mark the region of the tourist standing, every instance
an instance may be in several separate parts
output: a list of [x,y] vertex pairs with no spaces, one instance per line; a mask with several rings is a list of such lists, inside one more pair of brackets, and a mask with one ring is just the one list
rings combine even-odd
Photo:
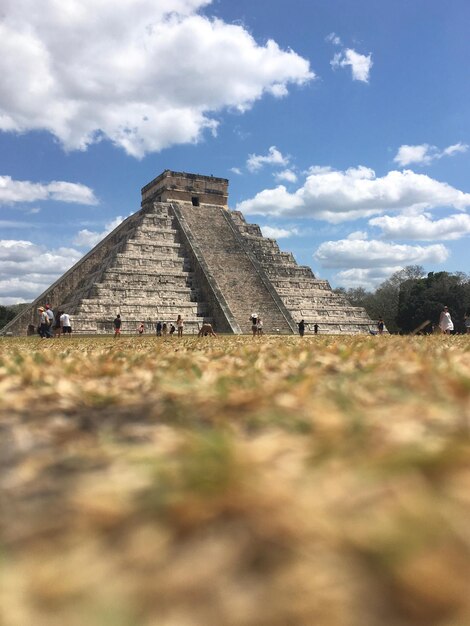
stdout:
[[54,334],[54,338],[60,338],[62,329],[61,325],[60,318],[63,313],[63,311],[58,311],[55,319],[53,333]]
[[59,324],[60,322],[62,333],[65,335],[63,336],[68,335],[69,338],[71,338],[72,330],[71,324],[70,317],[67,313],[63,312],[62,312],[59,319]]
[[319,326],[316,322],[314,325],[314,334],[316,335],[318,334]]
[[305,330],[305,323],[303,318],[298,324],[299,335],[302,337],[304,336]]
[[184,323],[183,319],[181,315],[178,315],[176,322],[177,331],[178,333],[178,337],[182,337],[183,335]]
[[144,333],[145,327],[144,322],[141,322],[139,326],[137,327],[137,331],[139,335],[142,335]]
[[45,304],[45,312],[47,316],[48,320],[48,328],[47,330],[49,339],[50,338],[52,338],[54,333],[55,319],[54,313],[49,304]]
[[166,322],[163,322],[162,327],[162,335],[165,336],[167,335],[168,331],[168,327]]
[[262,319],[258,317],[256,327],[257,325],[257,334],[258,336],[262,336],[263,334],[263,324]]
[[117,315],[113,322],[114,328],[114,337],[117,337],[121,335],[121,327],[122,323],[120,314],[117,314]]
[[384,322],[383,318],[380,317],[377,323],[377,326],[379,335],[382,335],[384,331]]
[[452,321],[450,313],[446,305],[440,315],[439,326],[443,334],[450,334],[454,329],[454,325]]
[[49,318],[44,307],[38,307],[39,319],[39,333],[42,338],[50,338],[49,323]]
[[171,322],[170,325],[169,332],[170,336],[174,336],[173,335],[176,329],[175,325]]
[[156,325],[156,334],[157,336],[161,336],[162,334],[162,322],[160,321],[158,321]]
[[258,328],[257,324],[258,320],[258,316],[256,313],[252,313],[250,320],[252,324],[252,326],[251,326],[253,338],[258,335]]
[[470,334],[470,312],[466,311],[468,312],[464,315],[464,320],[467,334]]

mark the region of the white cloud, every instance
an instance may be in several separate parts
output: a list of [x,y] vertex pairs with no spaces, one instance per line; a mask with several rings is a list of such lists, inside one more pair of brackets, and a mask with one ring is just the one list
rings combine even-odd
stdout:
[[437,244],[426,246],[414,246],[399,244],[392,244],[376,240],[343,239],[336,241],[328,241],[321,244],[313,255],[317,262],[320,262],[323,267],[332,268],[373,268],[412,265],[410,264],[442,263],[448,258],[448,250],[443,244]]
[[364,231],[355,231],[350,233],[347,237],[348,240],[364,240],[368,239],[368,234]]
[[389,239],[406,239],[427,241],[434,240],[456,240],[470,234],[470,216],[466,213],[461,213],[433,221],[428,215],[424,214],[413,216],[414,215],[383,216],[374,218],[369,220],[369,224],[381,228],[383,237]]
[[330,34],[325,37],[325,41],[326,41],[333,44],[338,46],[343,44],[340,38],[336,33],[332,32]]
[[26,240],[0,240],[0,304],[12,304],[18,302],[30,301],[35,298],[82,257],[82,253],[70,248],[61,248],[49,250],[45,246],[40,246]]
[[74,245],[84,248],[90,249],[97,245],[102,239],[120,225],[125,218],[126,217],[118,216],[113,220],[106,224],[103,232],[91,231],[87,229],[80,230],[73,240]]
[[273,39],[260,46],[244,27],[209,18],[199,12],[212,2],[205,0],[69,0],[62,2],[55,0],[3,0],[0,27],[0,130],[22,132],[38,129],[50,131],[67,150],[84,149],[105,137],[135,157],[176,144],[199,141],[205,130],[215,132],[218,124],[216,113],[228,108],[245,111],[264,95],[285,96],[289,85],[301,85],[315,78],[307,60],[291,50],[281,50]]
[[242,175],[242,172],[240,168],[236,167],[233,167],[229,169],[231,172],[237,175]]
[[364,287],[368,289],[373,289],[396,272],[404,268],[401,265],[400,266],[396,266],[373,268],[363,269],[365,268],[354,268],[338,272],[335,276],[335,282],[339,285],[347,288]]
[[469,146],[460,142],[452,145],[440,150],[435,146],[427,144],[413,145],[409,145],[405,144],[400,146],[394,160],[399,166],[404,167],[411,164],[426,165],[445,156],[452,156],[459,153],[463,153],[467,151]]
[[295,172],[290,169],[287,169],[280,172],[276,172],[274,175],[276,179],[276,180],[280,181],[284,180],[288,182],[294,183],[297,182],[298,177],[297,176]]
[[448,156],[453,156],[454,154],[467,152],[468,148],[468,144],[463,144],[460,142],[456,144],[454,144],[449,146],[443,150],[443,155]]
[[350,66],[351,68],[353,81],[354,80],[365,82],[369,82],[369,76],[371,68],[373,64],[371,54],[367,55],[363,55],[357,52],[353,49],[348,48],[340,52],[336,53],[330,63],[333,68]]
[[287,229],[278,227],[265,226],[261,226],[262,235],[269,238],[276,239],[287,238],[298,234],[298,229],[296,228]]
[[376,215],[389,211],[398,211],[409,210],[421,212],[436,207],[452,207],[458,210],[463,210],[470,205],[470,193],[465,193],[447,184],[409,170],[388,172],[384,177],[377,177],[372,169],[361,166],[343,171],[322,167],[311,167],[303,186],[292,193],[288,192],[285,186],[281,185],[273,189],[265,189],[252,198],[238,204],[237,209],[247,214],[254,214],[299,217],[311,217],[335,223]]
[[12,204],[20,202],[34,202],[40,200],[51,200],[88,205],[94,205],[99,204],[92,189],[82,184],[59,181],[53,181],[48,184],[14,180],[9,176],[0,176],[0,204]]
[[289,161],[289,157],[285,157],[275,146],[271,146],[268,151],[268,155],[259,155],[253,154],[249,155],[246,163],[247,169],[251,172],[256,172],[266,165],[277,166],[286,166]]

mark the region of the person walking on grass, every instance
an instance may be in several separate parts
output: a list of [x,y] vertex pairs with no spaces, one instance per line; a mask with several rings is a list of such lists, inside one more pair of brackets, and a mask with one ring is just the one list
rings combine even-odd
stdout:
[[68,336],[70,339],[72,335],[72,329],[71,324],[70,317],[67,313],[63,312],[62,312],[60,316],[59,321],[61,326],[61,330],[64,336]]
[[470,311],[466,311],[468,312],[464,315],[464,321],[467,335],[468,334],[470,334]]
[[51,338],[54,336],[55,318],[54,312],[51,308],[50,304],[46,304],[45,307],[45,312],[47,316],[48,320],[48,337]]
[[55,319],[53,332],[54,334],[54,338],[60,338],[62,331],[62,327],[60,319],[63,313],[64,312],[59,310]]
[[39,333],[41,337],[45,339],[50,338],[49,324],[49,318],[46,313],[45,307],[38,307],[39,319]]
[[449,311],[446,305],[440,315],[439,326],[443,334],[450,335],[454,329],[454,325]]
[[114,337],[119,337],[121,334],[121,327],[122,323],[120,314],[117,314],[117,315],[113,322],[114,330]]
[[377,323],[377,326],[379,335],[383,335],[384,331],[384,321],[382,317],[380,317]]
[[176,321],[176,324],[178,336],[180,339],[183,335],[184,323],[182,316],[179,314]]

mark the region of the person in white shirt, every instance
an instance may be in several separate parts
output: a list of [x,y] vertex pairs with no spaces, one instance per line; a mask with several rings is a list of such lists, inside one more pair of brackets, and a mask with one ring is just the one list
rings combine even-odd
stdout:
[[68,314],[64,312],[60,317],[60,321],[61,327],[63,334],[68,334],[71,338],[72,330],[70,318]]
[[454,326],[451,317],[450,313],[446,305],[441,313],[439,322],[439,326],[443,334],[450,334],[454,330]]

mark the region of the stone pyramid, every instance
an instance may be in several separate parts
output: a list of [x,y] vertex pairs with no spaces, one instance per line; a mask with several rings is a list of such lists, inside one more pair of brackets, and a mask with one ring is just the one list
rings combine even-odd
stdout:
[[49,303],[54,310],[64,310],[71,315],[74,333],[101,334],[113,332],[113,320],[119,312],[123,321],[123,332],[134,333],[142,320],[146,324],[147,332],[153,332],[157,321],[175,321],[179,313],[184,317],[185,333],[197,333],[203,321],[210,321],[218,332],[239,334],[251,332],[250,314],[256,312],[263,320],[265,333],[293,334],[297,332],[297,322],[304,318],[307,332],[313,332],[313,325],[317,322],[321,334],[368,332],[374,326],[364,309],[351,306],[344,297],[333,292],[328,282],[316,278],[309,267],[298,265],[291,253],[281,252],[275,240],[263,237],[259,226],[247,223],[240,212],[228,210],[228,179],[166,171],[142,188],[142,208],[123,222],[4,328],[3,333],[25,335],[29,325],[37,326],[37,307]]

